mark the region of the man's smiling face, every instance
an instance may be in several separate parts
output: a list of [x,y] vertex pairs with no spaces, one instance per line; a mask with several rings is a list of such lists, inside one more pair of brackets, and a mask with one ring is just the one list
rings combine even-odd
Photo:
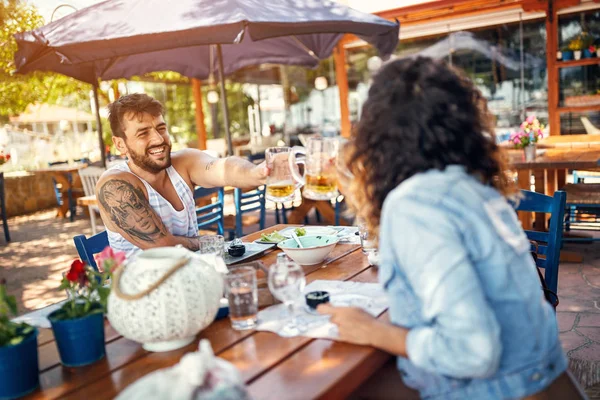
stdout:
[[146,171],[156,173],[171,166],[171,145],[168,132],[167,127],[162,115],[154,116],[147,113],[143,113],[139,115],[135,113],[125,113],[123,120],[123,128],[126,138],[124,142],[127,149],[127,155],[136,166]]

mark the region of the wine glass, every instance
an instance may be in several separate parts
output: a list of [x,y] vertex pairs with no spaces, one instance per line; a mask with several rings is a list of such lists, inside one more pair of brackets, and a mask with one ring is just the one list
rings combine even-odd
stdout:
[[280,332],[280,336],[291,337],[299,335],[303,329],[298,323],[297,319],[294,312],[294,303],[301,295],[306,284],[306,280],[302,268],[294,262],[280,258],[269,268],[268,285],[270,290],[274,297],[284,303],[288,311],[288,316],[289,320]]

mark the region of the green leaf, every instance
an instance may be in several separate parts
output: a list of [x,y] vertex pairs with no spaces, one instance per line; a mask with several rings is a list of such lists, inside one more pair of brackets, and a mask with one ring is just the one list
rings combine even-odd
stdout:
[[16,300],[14,296],[7,296],[5,300],[10,310],[13,315],[17,315],[17,304]]
[[12,338],[9,342],[10,345],[15,345],[21,343],[24,339],[24,337],[20,336]]
[[68,280],[64,279],[61,282],[60,287],[59,285],[58,290],[67,290],[70,286],[70,282]]
[[110,293],[110,288],[106,287],[100,287],[96,290],[100,298],[100,305],[101,303],[103,309],[106,310],[107,302],[108,297]]

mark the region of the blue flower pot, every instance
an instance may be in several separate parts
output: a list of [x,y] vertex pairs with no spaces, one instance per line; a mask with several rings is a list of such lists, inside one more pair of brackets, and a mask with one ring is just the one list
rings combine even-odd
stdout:
[[67,320],[57,320],[53,319],[60,310],[56,310],[47,317],[50,320],[59,352],[62,365],[69,367],[77,367],[87,365],[96,362],[105,356],[104,316],[102,313],[92,314],[82,318]]
[[563,51],[562,54],[562,60],[565,61],[573,60],[574,54],[573,56],[573,51]]
[[592,58],[593,56],[592,52],[588,49],[584,49],[582,52],[582,57],[585,58]]
[[15,399],[23,396],[35,390],[39,385],[39,377],[38,356],[37,339],[38,331],[35,330],[19,344],[0,347],[0,399]]

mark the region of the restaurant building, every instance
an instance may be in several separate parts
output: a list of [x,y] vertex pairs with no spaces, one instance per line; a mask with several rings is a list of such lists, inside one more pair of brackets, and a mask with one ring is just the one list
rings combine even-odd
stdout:
[[[550,135],[591,134],[600,132],[600,49],[600,0],[441,0],[376,12],[381,17],[401,21],[400,42],[393,58],[425,56],[442,59],[464,71],[475,83],[487,99],[490,110],[495,116],[497,135],[506,137],[526,116],[535,115],[547,126]],[[359,118],[361,105],[365,100],[370,77],[379,65],[375,51],[355,38],[348,38],[345,43],[349,96],[347,114],[353,124]],[[341,109],[344,116],[344,105],[342,100]]]

